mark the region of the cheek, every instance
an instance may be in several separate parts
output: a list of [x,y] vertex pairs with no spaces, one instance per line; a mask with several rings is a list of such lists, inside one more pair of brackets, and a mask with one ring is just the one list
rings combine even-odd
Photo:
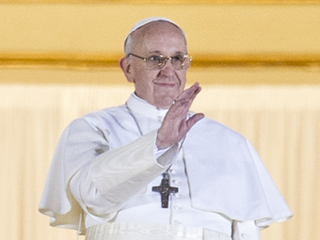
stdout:
[[141,73],[139,74],[137,74],[135,78],[135,84],[137,89],[147,92],[152,92],[153,82],[152,84],[152,79],[154,79],[152,75],[151,74]]
[[186,83],[186,71],[182,72],[179,72],[177,75],[178,79],[179,77],[180,83],[180,89],[181,87],[183,91],[184,88]]

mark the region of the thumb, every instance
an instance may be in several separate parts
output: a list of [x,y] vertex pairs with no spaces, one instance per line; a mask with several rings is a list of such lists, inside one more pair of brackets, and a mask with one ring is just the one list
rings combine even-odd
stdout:
[[199,121],[204,118],[204,114],[202,113],[198,113],[196,114],[195,114],[187,120],[187,128],[190,129]]

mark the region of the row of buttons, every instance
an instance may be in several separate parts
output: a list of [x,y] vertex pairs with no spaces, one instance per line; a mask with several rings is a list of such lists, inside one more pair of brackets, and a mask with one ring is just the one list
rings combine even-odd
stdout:
[[182,169],[184,168],[184,164],[181,156],[175,162],[171,169],[170,168],[169,172],[172,178],[172,183],[176,188],[177,186],[179,190],[178,192],[173,194],[172,204],[174,204],[172,208],[176,213],[173,213],[172,216],[173,217],[172,222],[175,225],[179,225],[183,222],[179,219],[182,218],[181,213],[177,213],[180,211],[184,209],[182,206],[185,199],[182,198],[186,195],[184,195],[184,191],[186,190],[186,186],[184,186],[184,181],[187,177],[184,173],[183,171],[179,171],[178,169]]
[[[172,183],[178,186],[181,184],[181,181],[175,180],[173,180]],[[175,193],[174,192],[173,197],[178,198],[179,198],[183,195],[180,193]],[[181,207],[176,205],[172,208],[177,211],[184,209]],[[173,223],[174,225],[178,225],[182,223],[181,222],[176,220],[174,220]],[[176,173],[178,172],[172,169],[172,173]],[[179,189],[181,192],[181,185]]]

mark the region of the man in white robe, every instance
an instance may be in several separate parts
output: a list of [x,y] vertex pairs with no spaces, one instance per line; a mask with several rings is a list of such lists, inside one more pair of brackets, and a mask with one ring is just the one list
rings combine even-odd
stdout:
[[149,18],[138,22],[130,32],[125,42],[125,57],[120,60],[120,65],[128,81],[134,83],[135,91],[124,105],[106,109],[88,114],[72,122],[63,133],[57,147],[40,204],[40,211],[51,217],[50,225],[76,229],[89,240],[176,240],[180,239],[209,240],[236,240],[245,239],[256,240],[260,239],[259,230],[268,226],[273,222],[287,220],[292,214],[252,145],[242,136],[228,128],[212,120],[205,118],[203,114],[189,112],[193,100],[201,90],[198,82],[185,91],[186,75],[191,59],[188,54],[185,33],[177,24],[166,18]]

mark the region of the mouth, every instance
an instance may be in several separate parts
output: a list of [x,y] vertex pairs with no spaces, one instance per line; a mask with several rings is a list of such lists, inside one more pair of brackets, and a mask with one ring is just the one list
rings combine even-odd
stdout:
[[163,87],[171,88],[176,87],[176,83],[172,82],[154,82],[154,84],[158,86]]

